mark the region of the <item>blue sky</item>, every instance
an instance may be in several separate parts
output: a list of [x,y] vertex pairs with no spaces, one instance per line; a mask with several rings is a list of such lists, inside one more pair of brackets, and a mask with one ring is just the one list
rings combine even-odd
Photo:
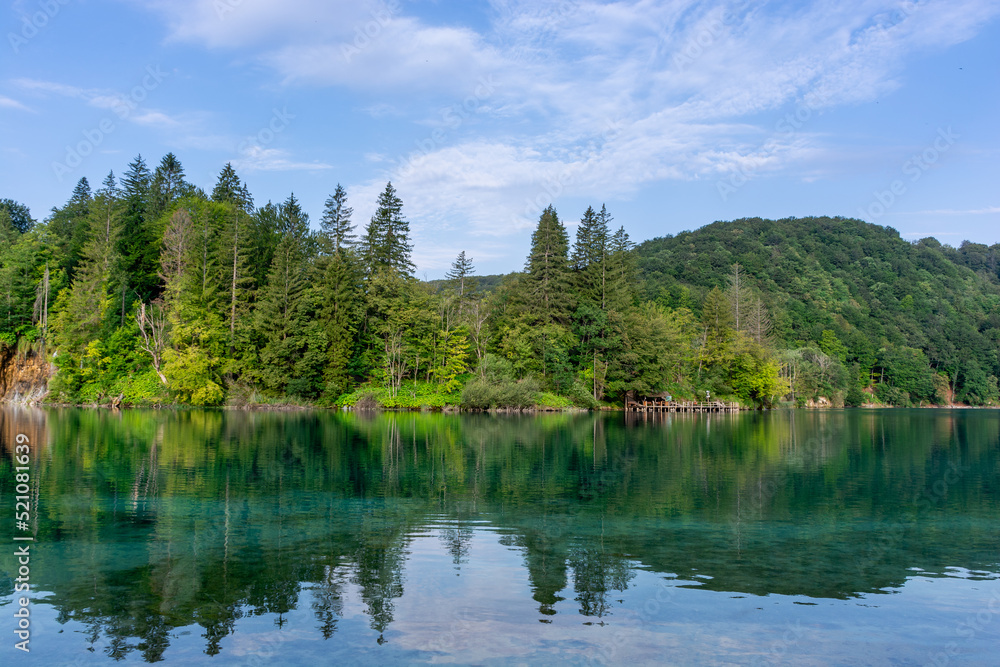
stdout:
[[96,187],[111,168],[119,175],[139,152],[153,167],[168,150],[179,156],[190,182],[210,190],[223,164],[231,160],[260,204],[295,193],[316,225],[324,202],[338,182],[345,186],[359,226],[367,220],[387,179],[396,185],[413,232],[418,276],[440,277],[460,249],[473,257],[480,273],[508,272],[522,267],[532,226],[550,201],[572,231],[587,205],[604,205],[637,241],[740,217],[844,215],[892,226],[908,240],[934,235],[944,243],[1000,241],[1000,0],[749,2],[530,0],[389,0],[369,3],[314,0],[25,0],[6,4],[0,76],[0,196],[25,202],[39,220],[67,199],[76,181],[85,175]]

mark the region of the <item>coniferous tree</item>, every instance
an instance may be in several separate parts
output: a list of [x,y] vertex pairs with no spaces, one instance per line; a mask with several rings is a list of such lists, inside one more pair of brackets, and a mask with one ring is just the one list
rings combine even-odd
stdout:
[[351,224],[353,209],[347,206],[347,193],[341,185],[337,184],[334,194],[326,200],[323,216],[321,220],[321,229],[325,254],[333,254],[338,252],[343,248],[351,247],[354,243],[356,237],[354,233],[355,225]]
[[475,279],[473,275],[475,268],[472,262],[472,258],[467,258],[465,250],[459,253],[446,275],[446,279],[450,281],[458,299],[460,311],[463,303],[469,299],[469,295],[475,290]]
[[326,200],[320,235],[320,246],[324,256],[317,261],[314,300],[318,305],[317,313],[328,343],[324,373],[325,391],[329,398],[335,398],[348,389],[351,382],[349,366],[353,356],[353,350],[359,317],[360,273],[356,254],[353,249],[355,238],[351,221],[352,209],[347,206],[347,193],[339,183],[333,194]]
[[402,213],[402,203],[390,181],[379,197],[377,209],[365,231],[361,244],[362,257],[368,276],[372,276],[381,271],[388,271],[401,276],[410,276],[415,268],[411,260],[412,247],[409,236],[409,225]]
[[542,212],[538,225],[532,235],[530,252],[526,262],[527,284],[529,309],[541,323],[545,324],[566,322],[572,305],[571,297],[568,252],[568,238],[565,228],[559,220],[555,209],[550,205]]
[[174,201],[188,193],[192,188],[184,180],[184,171],[178,159],[172,152],[168,152],[161,160],[154,173],[150,183],[149,206],[149,218],[156,218],[169,208]]
[[78,359],[83,364],[82,357],[87,346],[99,336],[100,329],[112,303],[110,288],[113,269],[117,262],[117,240],[121,230],[121,211],[120,194],[114,174],[110,172],[91,202],[85,223],[88,229],[78,265],[69,289],[58,297],[54,309],[53,336],[64,357],[58,363],[69,372]]
[[266,387],[274,392],[312,396],[319,390],[327,346],[321,328],[313,319],[311,295],[307,289],[313,245],[307,217],[292,194],[279,208],[278,224],[281,236],[276,248],[265,288],[257,308],[256,327],[262,340],[260,377]]
[[151,176],[143,158],[140,154],[130,165],[122,180],[122,201],[121,230],[117,238],[117,262],[112,279],[112,288],[119,304],[117,325],[123,324],[132,304],[138,301],[148,302],[158,294],[157,269],[159,249],[151,222],[148,218]]
[[247,213],[253,213],[253,199],[245,183],[241,181],[231,163],[227,163],[221,171],[216,184],[212,190],[211,200],[220,203],[231,203]]
[[71,280],[78,264],[88,233],[88,216],[93,196],[87,177],[82,177],[77,183],[70,198],[62,208],[53,208],[51,216],[48,221],[48,228],[57,238],[62,257],[60,264],[67,272],[67,276]]
[[217,251],[219,255],[218,264],[223,270],[223,291],[227,306],[226,319],[229,329],[229,354],[233,356],[237,346],[238,335],[243,333],[242,321],[249,312],[254,279],[249,264],[250,247],[251,217],[240,207],[230,202],[223,204],[222,223]]
[[606,300],[609,244],[609,224],[611,219],[607,212],[606,207],[602,206],[600,213],[595,212],[592,207],[588,207],[579,225],[571,259],[572,266],[576,274],[576,287],[580,297],[593,303],[603,310],[607,308]]
[[265,205],[255,210],[250,221],[251,231],[249,254],[249,261],[254,283],[259,288],[265,287],[276,248],[280,239],[279,228],[279,208],[269,201]]

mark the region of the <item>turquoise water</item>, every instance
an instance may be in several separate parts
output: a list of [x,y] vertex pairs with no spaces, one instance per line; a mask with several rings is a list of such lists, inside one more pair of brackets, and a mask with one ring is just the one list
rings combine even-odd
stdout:
[[[897,410],[801,411],[636,418],[616,414],[519,416],[175,411],[7,410],[0,412],[4,457],[0,467],[0,504],[7,513],[0,581],[0,664],[104,664],[156,661],[219,665],[414,664],[830,664],[957,665],[1000,664],[1000,413],[993,411]],[[32,443],[31,654],[14,649],[14,502],[13,444],[18,432]]]

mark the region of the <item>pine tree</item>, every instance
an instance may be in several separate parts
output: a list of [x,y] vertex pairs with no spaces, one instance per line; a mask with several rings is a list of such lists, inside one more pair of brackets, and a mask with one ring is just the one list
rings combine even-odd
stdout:
[[635,245],[630,239],[624,227],[620,227],[611,238],[608,245],[608,269],[606,274],[607,282],[606,297],[609,310],[624,312],[635,305],[636,299],[636,291],[637,279],[634,255],[632,251]]
[[362,256],[368,276],[372,276],[381,271],[388,271],[401,276],[411,276],[415,268],[411,260],[412,247],[409,237],[409,224],[402,214],[402,203],[390,181],[378,199],[378,207],[365,231],[361,244]]
[[267,279],[280,236],[278,231],[279,225],[279,209],[269,200],[265,205],[255,210],[250,221],[251,230],[249,254],[249,262],[254,282],[258,289],[264,287],[267,283]]
[[611,219],[603,205],[600,213],[595,212],[592,207],[588,207],[578,227],[572,258],[577,293],[582,299],[594,304],[602,310],[607,310],[607,297],[609,238],[608,225]]
[[58,346],[68,359],[81,356],[87,344],[98,337],[101,326],[112,302],[109,293],[113,267],[117,264],[116,251],[121,219],[120,194],[112,171],[104,180],[102,189],[98,190],[91,203],[85,223],[87,227],[86,242],[81,250],[79,263],[69,289],[58,297],[53,320],[53,333]]
[[184,182],[184,172],[180,162],[173,153],[169,152],[162,158],[151,179],[149,200],[150,218],[156,218],[169,208],[173,202],[191,190],[191,186]]
[[527,278],[529,309],[542,324],[567,322],[571,306],[570,279],[568,256],[568,238],[565,228],[559,220],[555,210],[550,204],[541,215],[538,225],[532,235],[530,252],[525,267]]
[[113,277],[113,288],[119,302],[119,324],[124,324],[126,314],[136,300],[149,302],[160,292],[156,278],[159,250],[151,222],[148,218],[151,175],[141,154],[130,165],[122,181],[122,205],[121,232],[117,238],[117,263]]
[[57,237],[62,256],[61,265],[67,272],[67,276],[72,279],[80,258],[88,233],[88,216],[93,197],[87,177],[82,177],[75,186],[70,198],[62,208],[53,208],[51,216],[48,221],[48,229]]
[[473,274],[475,268],[472,262],[472,258],[467,258],[464,250],[459,253],[451,268],[446,274],[446,278],[451,282],[459,301],[460,309],[462,304],[475,289],[475,281]]
[[230,357],[235,352],[238,323],[249,310],[250,295],[254,281],[249,266],[250,226],[250,218],[242,208],[231,203],[225,203],[222,218],[222,227],[218,244],[219,264],[223,268],[224,293],[228,304],[226,318],[229,326],[230,342]]
[[353,209],[347,206],[347,194],[343,187],[338,183],[334,193],[326,200],[323,216],[321,220],[321,230],[324,246],[323,251],[327,254],[337,253],[343,248],[351,247],[354,243],[356,237],[354,233],[355,226],[350,223]]
[[231,163],[227,163],[220,173],[218,180],[211,194],[211,200],[220,203],[230,203],[235,205],[246,213],[252,213],[254,208],[253,201],[246,184],[242,183]]
[[309,369],[301,363],[306,356],[319,355],[325,356],[326,345],[324,340],[315,340],[313,335],[319,328],[309,326],[312,320],[311,304],[307,290],[312,240],[309,233],[308,218],[292,194],[279,208],[278,222],[281,236],[274,255],[267,281],[257,308],[255,326],[264,343],[260,353],[261,364],[260,375],[266,387],[275,392],[288,392],[306,396],[319,390],[319,377],[322,372],[324,359],[317,357]]
[[342,248],[330,257],[316,283],[319,294],[314,298],[318,305],[318,318],[324,328],[328,345],[324,373],[328,398],[335,398],[348,390],[351,382],[349,367],[353,357],[354,340],[358,330],[360,293],[360,273],[355,254],[350,250]]

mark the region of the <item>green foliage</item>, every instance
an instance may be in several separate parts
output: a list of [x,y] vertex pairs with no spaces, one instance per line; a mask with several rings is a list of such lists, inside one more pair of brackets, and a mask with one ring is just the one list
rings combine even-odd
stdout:
[[459,397],[452,393],[443,391],[441,386],[436,383],[407,381],[403,383],[394,396],[389,388],[370,385],[364,385],[337,398],[332,404],[338,407],[350,406],[359,407],[371,402],[370,407],[378,407],[390,409],[440,409],[459,406]]
[[[231,165],[224,167],[210,197],[186,182],[177,156],[166,154],[152,173],[140,156],[129,165],[120,187],[112,172],[95,194],[82,178],[67,202],[42,225],[25,224],[18,206],[0,205],[0,339],[12,345],[47,345],[59,370],[51,389],[56,400],[153,404],[169,401],[210,405],[264,401],[352,405],[368,396],[384,407],[517,407],[542,404],[593,408],[604,401],[668,391],[679,397],[702,397],[705,391],[765,407],[781,397],[861,405],[872,391],[881,402],[903,405],[961,401],[975,406],[999,403],[1000,248],[967,243],[956,249],[928,240],[906,244],[893,230],[840,218],[719,223],[634,247],[623,226],[612,232],[607,208],[585,209],[571,250],[566,229],[551,205],[539,217],[522,274],[476,278],[471,259],[461,252],[445,280],[428,285],[413,278],[412,245],[400,198],[389,182],[357,244],[346,192],[339,184],[326,202],[319,232],[314,233],[296,197],[258,207]],[[139,312],[163,316],[137,324]]]
[[[928,239],[907,244],[895,230],[844,218],[812,218],[771,221],[754,218],[709,225],[696,231],[644,242],[636,252],[647,295],[673,302],[690,294],[696,303],[722,282],[720,278],[735,262],[742,266],[746,276],[766,296],[772,315],[774,345],[788,349],[807,347],[813,340],[824,354],[839,361],[848,371],[835,390],[845,392],[847,403],[861,403],[861,389],[879,381],[898,388],[917,404],[945,399],[933,379],[933,369],[947,376],[951,392],[972,401],[980,400],[976,391],[962,392],[966,384],[984,387],[981,376],[963,371],[970,359],[988,376],[1000,374],[996,342],[1000,337],[1000,263],[1000,248],[964,244],[957,250]],[[892,401],[902,400],[896,391]]]
[[539,385],[533,378],[526,378],[518,381],[504,380],[497,382],[490,382],[480,378],[476,378],[468,383],[462,391],[461,400],[461,407],[468,409],[484,410],[491,409],[525,409],[535,406],[539,400]]

